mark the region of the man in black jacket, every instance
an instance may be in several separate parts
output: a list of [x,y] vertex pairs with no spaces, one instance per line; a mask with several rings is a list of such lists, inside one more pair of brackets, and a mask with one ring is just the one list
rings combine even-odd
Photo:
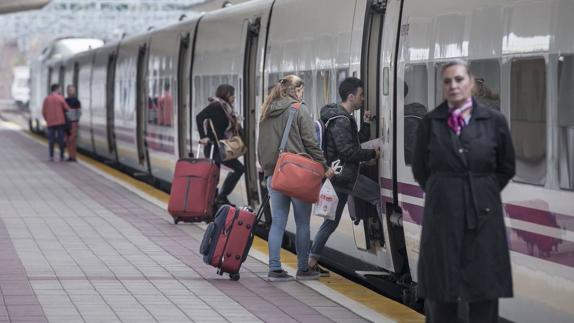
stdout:
[[369,111],[364,112],[364,121],[359,132],[356,120],[352,113],[362,107],[364,99],[363,90],[363,82],[359,79],[350,76],[342,82],[339,88],[339,93],[342,100],[340,104],[327,105],[321,109],[321,120],[325,125],[324,144],[324,153],[329,165],[338,159],[343,168],[340,174],[334,176],[331,180],[339,199],[337,207],[335,220],[325,219],[314,239],[309,259],[309,267],[315,269],[324,277],[329,276],[329,272],[320,268],[317,264],[322,250],[330,236],[338,226],[349,195],[366,201],[380,208],[380,187],[376,182],[365,176],[359,174],[359,163],[373,159],[378,159],[380,155],[380,149],[362,149],[360,143],[369,140],[371,115]]

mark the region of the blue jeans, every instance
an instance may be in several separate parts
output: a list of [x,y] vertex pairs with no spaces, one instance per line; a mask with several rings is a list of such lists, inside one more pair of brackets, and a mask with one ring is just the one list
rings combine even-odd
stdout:
[[312,204],[304,202],[300,200],[292,198],[274,190],[271,187],[272,176],[267,177],[267,188],[269,192],[272,218],[272,222],[268,237],[269,257],[269,270],[282,270],[280,256],[281,246],[289,214],[291,204],[293,204],[296,227],[296,239],[295,243],[297,255],[298,269],[304,271],[308,269],[308,261],[310,245],[310,220]]
[[335,220],[325,219],[315,236],[312,247],[311,246],[310,256],[318,260],[325,245],[331,234],[335,231],[338,226],[349,195],[366,201],[377,207],[379,215],[381,214],[380,199],[380,187],[376,182],[363,175],[360,174],[352,191],[348,191],[334,186],[336,192],[339,200],[336,211]]
[[64,125],[60,125],[56,126],[48,127],[49,152],[50,159],[51,158],[53,158],[54,152],[54,144],[57,140],[60,150],[60,159],[64,159],[65,144],[64,135]]

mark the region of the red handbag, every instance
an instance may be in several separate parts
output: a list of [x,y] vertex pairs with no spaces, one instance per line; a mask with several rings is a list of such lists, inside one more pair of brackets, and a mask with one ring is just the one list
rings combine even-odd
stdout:
[[313,160],[307,154],[298,154],[287,152],[285,150],[289,132],[293,121],[294,116],[301,105],[291,106],[289,117],[283,135],[279,150],[279,156],[274,171],[271,184],[272,189],[294,198],[310,203],[314,203],[318,201],[324,175],[324,168],[322,164]]

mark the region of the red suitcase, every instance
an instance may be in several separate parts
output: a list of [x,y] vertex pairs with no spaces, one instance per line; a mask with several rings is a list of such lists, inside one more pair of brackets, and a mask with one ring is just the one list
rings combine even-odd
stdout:
[[218,274],[229,273],[232,280],[237,280],[240,278],[239,271],[242,264],[246,259],[252,244],[254,236],[253,229],[256,224],[260,219],[264,209],[268,203],[267,197],[256,215],[251,210],[244,208],[237,208],[227,205],[222,206],[218,211],[213,222],[207,228],[200,247],[200,252],[203,256],[204,262],[214,267],[218,268]]
[[172,182],[168,207],[168,211],[174,218],[175,225],[180,221],[191,222],[211,221],[213,218],[213,210],[216,193],[217,185],[219,181],[219,168],[213,160],[205,158],[203,159],[184,158],[179,160],[176,164],[174,175]]

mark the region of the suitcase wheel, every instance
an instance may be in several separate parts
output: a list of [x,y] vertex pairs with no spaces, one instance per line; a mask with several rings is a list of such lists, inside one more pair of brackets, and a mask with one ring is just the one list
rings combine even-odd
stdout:
[[177,225],[180,221],[179,217],[175,217],[174,220],[174,224],[176,224]]
[[236,281],[238,281],[240,278],[240,274],[238,273],[230,273],[229,275],[231,280]]

